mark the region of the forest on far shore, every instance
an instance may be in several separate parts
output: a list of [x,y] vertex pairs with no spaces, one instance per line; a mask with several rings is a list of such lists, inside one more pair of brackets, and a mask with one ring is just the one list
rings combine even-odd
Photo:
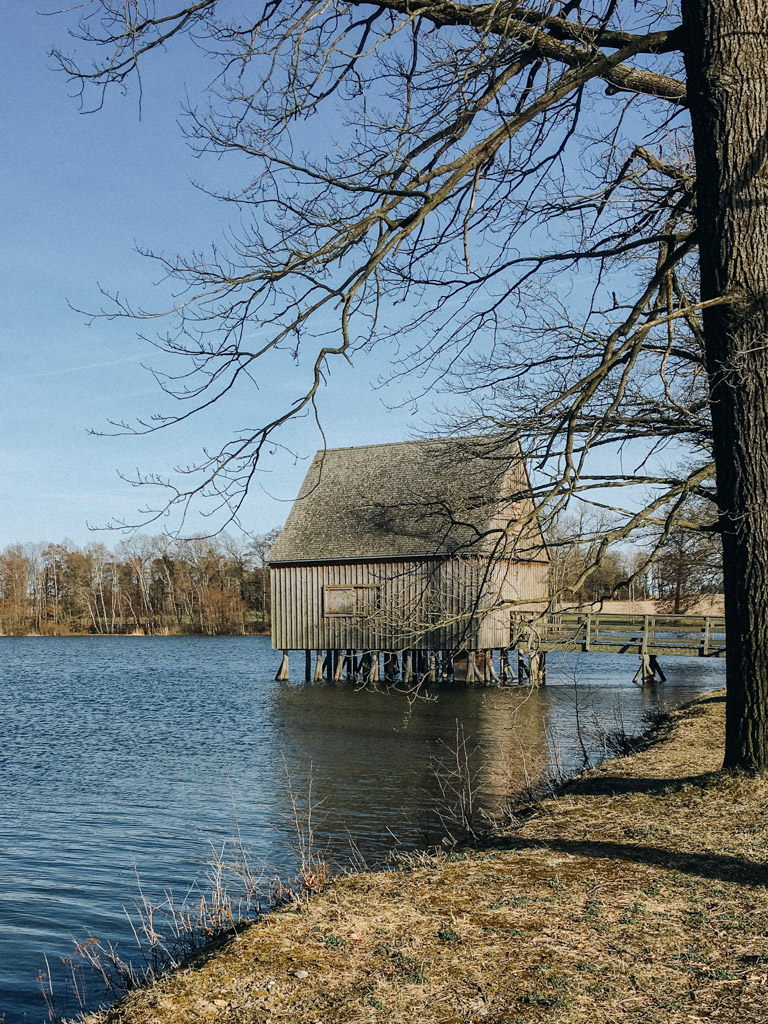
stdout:
[[269,632],[270,625],[269,576],[266,559],[278,531],[267,534],[234,538],[226,533],[212,538],[194,537],[186,540],[138,535],[121,540],[114,550],[97,541],[82,548],[68,542],[10,545],[0,552],[0,635],[123,634],[127,633],[223,635]]
[[[264,534],[181,539],[137,534],[121,540],[113,550],[98,541],[82,547],[66,542],[10,545],[0,552],[0,635],[124,634],[128,633],[226,635],[268,633],[271,625],[268,556],[279,530]],[[703,595],[717,593],[722,586],[721,547],[712,534],[674,530],[648,564],[648,551],[639,547],[610,549],[598,557],[600,526],[565,521],[549,534],[550,590],[568,601],[587,603],[613,597],[629,600],[655,599],[671,612],[682,613]],[[584,539],[591,532],[591,542]]]

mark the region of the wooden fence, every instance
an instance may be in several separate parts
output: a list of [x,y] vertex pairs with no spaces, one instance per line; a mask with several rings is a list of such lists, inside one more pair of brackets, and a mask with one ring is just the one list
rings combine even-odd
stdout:
[[597,653],[613,653],[660,656],[725,657],[725,622],[723,618],[708,616],[624,615],[593,613],[555,613],[526,624],[522,616],[513,615],[511,646],[525,646],[542,651],[563,651],[572,650]]

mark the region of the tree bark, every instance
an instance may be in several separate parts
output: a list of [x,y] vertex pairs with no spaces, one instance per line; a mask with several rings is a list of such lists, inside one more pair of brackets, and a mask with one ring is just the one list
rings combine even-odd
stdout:
[[768,765],[768,393],[768,76],[768,0],[683,0],[685,55],[697,172],[697,216],[700,250],[702,300],[727,296],[729,302],[704,310],[704,327],[723,548],[727,638],[727,699],[725,767],[753,769]]

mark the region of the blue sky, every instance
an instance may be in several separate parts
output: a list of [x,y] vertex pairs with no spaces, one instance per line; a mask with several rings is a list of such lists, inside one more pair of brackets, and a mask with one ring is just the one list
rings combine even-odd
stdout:
[[[291,381],[278,371],[263,395],[242,396],[240,406],[177,431],[165,431],[148,438],[89,436],[88,429],[108,429],[108,419],[132,419],[168,408],[141,362],[152,362],[153,351],[136,337],[136,324],[87,320],[67,305],[93,310],[99,306],[99,285],[147,302],[158,270],[134,252],[136,245],[172,252],[205,247],[220,234],[221,207],[193,187],[192,180],[218,180],[229,170],[216,160],[195,160],[177,124],[185,84],[193,88],[209,72],[201,58],[181,49],[146,67],[141,118],[135,92],[124,98],[115,90],[99,113],[83,115],[64,77],[53,69],[50,46],[67,46],[66,21],[36,13],[58,9],[55,0],[5,0],[0,51],[3,124],[0,200],[2,231],[0,309],[3,385],[0,412],[0,547],[15,542],[72,540],[76,543],[117,539],[88,531],[115,518],[133,521],[147,497],[119,479],[118,472],[165,472],[196,457],[202,444],[255,417],[249,403],[288,395]],[[401,440],[423,424],[422,410],[389,408],[369,384],[382,372],[381,356],[358,356],[354,369],[338,366],[321,400],[323,423],[330,446]],[[269,459],[246,508],[242,525],[258,533],[282,523],[307,465],[277,451]],[[287,437],[303,458],[312,455],[321,442],[314,427],[304,420]]]
[[[187,91],[193,96],[215,75],[216,67],[183,39],[144,63],[141,114],[135,87],[126,96],[113,87],[99,112],[83,115],[72,89],[49,55],[52,46],[70,50],[67,31],[75,16],[46,17],[37,12],[58,10],[61,0],[5,0],[0,41],[0,74],[3,103],[0,216],[3,237],[0,298],[3,388],[0,410],[0,545],[37,541],[112,542],[116,536],[88,530],[117,521],[136,522],[152,495],[131,487],[118,474],[166,473],[195,461],[202,451],[290,406],[301,374],[286,353],[267,362],[259,390],[241,390],[234,400],[182,426],[142,437],[91,436],[88,430],[109,431],[109,419],[131,422],[174,410],[142,363],[162,367],[158,353],[138,337],[135,321],[92,321],[69,307],[96,311],[102,302],[100,286],[146,307],[162,306],[164,292],[153,289],[159,267],[136,253],[137,246],[168,254],[205,251],[222,236],[229,209],[194,187],[193,180],[215,190],[243,184],[239,159],[194,156],[180,131],[181,101]],[[428,427],[435,417],[431,397],[412,403],[394,388],[381,392],[372,383],[389,371],[387,349],[355,355],[353,367],[337,361],[319,403],[326,440],[331,447],[403,440]],[[240,519],[245,530],[260,533],[282,524],[321,437],[310,419],[294,422],[280,437],[297,455],[276,449],[265,457]],[[318,118],[311,134],[320,147],[337,126]],[[597,454],[603,473],[619,465],[617,453],[604,449]],[[191,518],[184,533],[208,532],[220,523]],[[576,303],[586,283],[575,280],[571,299]],[[168,519],[149,532],[178,525]],[[638,463],[635,447],[626,456]]]

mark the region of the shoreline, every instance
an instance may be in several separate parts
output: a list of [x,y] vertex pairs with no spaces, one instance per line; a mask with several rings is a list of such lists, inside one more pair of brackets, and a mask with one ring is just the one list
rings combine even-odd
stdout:
[[159,632],[149,633],[142,631],[135,632],[109,633],[87,632],[37,633],[0,634],[0,640],[33,638],[38,639],[93,638],[188,638],[196,638],[211,639],[233,637],[271,636],[269,632],[227,633],[177,632]]
[[317,895],[269,913],[173,973],[85,1020],[92,1024],[185,1024],[193,1021],[304,1024],[393,1021],[415,1024],[525,1024],[542,1021],[554,1024],[682,1024],[693,1021],[764,1022],[768,1014],[768,778],[722,773],[723,696],[719,690],[669,714],[656,737],[632,754],[607,761],[564,784],[558,793],[528,807],[511,827],[501,829],[476,848],[432,855],[413,854],[394,871],[339,875]]

